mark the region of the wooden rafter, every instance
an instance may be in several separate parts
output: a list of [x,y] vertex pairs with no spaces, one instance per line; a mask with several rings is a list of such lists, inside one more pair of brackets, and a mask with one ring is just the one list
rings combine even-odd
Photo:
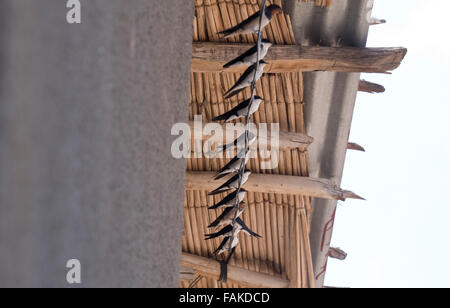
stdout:
[[[351,72],[384,73],[396,69],[400,64],[406,54],[407,49],[398,47],[394,48],[369,48],[347,47],[329,47],[309,46],[287,45],[273,45],[265,59],[269,64],[265,72],[273,73],[277,73],[297,71],[328,71]],[[193,42],[193,48],[191,70],[193,72],[216,72],[223,71],[222,65],[231,59],[237,57],[248,49],[252,45],[246,44],[214,43],[206,42]],[[246,67],[236,67],[225,71],[230,72],[242,72]]]
[[[339,188],[336,184],[329,180],[316,178],[267,174],[253,174],[244,186],[247,191],[260,192],[279,194],[301,195],[334,200],[344,200],[348,198],[359,199],[364,199],[350,191]],[[185,190],[213,190],[219,186],[217,181],[213,181],[214,173],[210,172],[187,172]]]
[[[286,288],[290,284],[288,280],[262,273],[251,271],[236,266],[228,265],[228,280],[237,283],[243,287],[272,288]],[[218,278],[220,274],[220,266],[218,262],[214,260],[186,253],[182,253],[181,266],[191,268],[203,276],[210,277],[214,279]]]
[[[314,139],[306,134],[295,132],[291,132],[279,131],[279,139],[278,146],[279,150],[284,151],[295,149],[305,150],[312,143]],[[209,135],[203,135],[202,132],[204,127],[209,124],[213,124],[220,125],[223,133],[223,143],[229,143],[233,141],[244,132],[244,125],[236,126],[235,132],[232,128],[233,123],[228,124],[210,123],[204,123],[195,125],[193,121],[189,122],[191,130],[193,133],[191,137],[195,139],[195,136],[201,136],[202,140],[206,140],[212,137]],[[266,148],[270,149],[271,148],[269,144],[271,139],[270,127],[269,125],[268,130],[267,138],[261,138],[259,141],[259,145]],[[230,129],[227,129],[227,125],[230,125]]]
[[356,143],[350,142],[347,144],[347,149],[349,150],[353,150],[358,151],[365,152],[365,148],[360,145]]
[[381,93],[385,92],[385,90],[384,86],[364,80],[360,80],[359,84],[358,91],[362,92],[373,93]]

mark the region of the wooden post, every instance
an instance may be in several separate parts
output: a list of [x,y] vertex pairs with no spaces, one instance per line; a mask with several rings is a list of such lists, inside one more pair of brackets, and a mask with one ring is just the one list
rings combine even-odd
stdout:
[[[265,59],[269,64],[266,68],[266,72],[275,73],[298,71],[328,71],[351,72],[384,73],[396,69],[400,64],[407,52],[406,48],[374,48],[340,47],[302,46],[296,45],[274,45],[270,49]],[[193,47],[191,69],[192,72],[217,72],[224,71],[222,67],[226,62],[233,58],[238,56],[253,45],[245,44],[213,43],[199,42],[194,42]],[[242,72],[247,68],[243,67],[235,67],[226,70],[226,72]]]
[[[238,284],[243,287],[270,288],[287,288],[289,285],[289,281],[281,278],[262,273],[250,271],[236,266],[228,265],[228,280]],[[220,276],[220,264],[215,260],[186,253],[182,253],[181,265],[184,267],[188,267],[193,269],[198,273],[204,276],[216,279]]]
[[[344,201],[347,198],[360,199],[365,200],[351,191],[343,190],[330,180],[317,178],[266,174],[252,174],[248,181],[244,186],[245,190],[256,192],[261,192],[279,194],[301,195],[327,199],[338,200]],[[213,180],[214,173],[210,172],[187,172],[185,190],[205,190],[212,191],[220,185],[220,181]]]

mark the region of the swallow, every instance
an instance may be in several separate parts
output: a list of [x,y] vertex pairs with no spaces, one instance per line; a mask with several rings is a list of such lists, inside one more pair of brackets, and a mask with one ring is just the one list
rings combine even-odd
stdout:
[[[225,113],[221,115],[214,118],[213,117],[213,121],[224,121],[226,122],[245,117],[249,116],[248,115],[249,110],[248,109],[251,99],[249,99],[242,102],[232,109]],[[260,96],[255,96],[250,108],[250,114],[252,114],[256,112],[259,108],[260,104],[263,102],[263,98],[259,97]]]
[[[241,166],[242,160],[244,157],[242,157],[244,153],[245,149],[242,149],[230,162],[217,172],[214,179],[216,180],[220,179],[229,174],[235,172],[239,171]],[[244,166],[248,162],[250,150],[245,156],[245,157]]]
[[244,202],[241,202],[238,207],[229,207],[225,209],[222,213],[215,221],[211,223],[208,227],[209,228],[219,227],[227,224],[231,224],[234,218],[237,217],[237,218],[241,215],[244,210]]
[[[216,195],[230,190],[234,188],[237,189],[239,185],[239,173],[230,178],[226,183],[225,183],[216,189],[207,194],[210,195]],[[243,185],[248,181],[249,175],[252,173],[248,170],[245,170],[242,176],[241,186],[242,185]]]
[[[246,88],[252,85],[255,72],[257,65],[257,63],[255,63],[249,67],[243,74],[231,89],[230,89],[224,94],[224,98],[227,99],[232,97],[236,95],[242,91]],[[260,60],[258,69],[256,73],[256,76],[255,83],[260,79],[264,72],[264,68],[268,63],[263,60]]]
[[[214,233],[206,234],[205,235],[205,240],[208,240],[216,238],[222,236],[228,237],[232,235],[233,230],[233,226],[230,224],[226,226],[219,231]],[[236,229],[236,234],[237,236],[238,232]]]
[[[223,152],[222,153],[232,149],[233,147],[237,147],[238,145],[243,148],[245,144],[245,133],[243,133],[236,139],[232,142],[228,144],[224,145],[225,144],[219,145],[218,145],[214,151],[209,151],[204,154],[210,156],[216,154]],[[250,146],[257,140],[257,136],[249,131],[248,140],[248,146]]]
[[238,237],[236,236],[227,236],[229,237],[225,237],[219,246],[213,253],[213,254],[218,255],[222,254],[222,253],[235,247],[236,247],[239,242]]
[[[227,151],[228,150],[239,145],[245,146],[245,133],[243,133],[236,139],[233,142],[226,145],[222,145],[218,146],[216,151],[218,151],[218,153]],[[257,135],[254,134],[250,132],[248,132],[248,146],[251,146],[257,139]]]
[[[222,236],[228,237],[229,236],[233,235],[233,226],[230,224],[228,225],[217,232],[209,234],[205,234],[205,240],[208,240]],[[250,230],[240,218],[236,218],[237,227],[235,233],[236,236],[240,231],[242,231],[247,234],[255,237],[260,238],[262,237],[258,234]]]
[[[248,50],[243,54],[229,62],[224,65],[223,68],[228,68],[236,66],[244,65],[249,66],[257,62],[257,43],[255,46]],[[267,39],[262,39],[261,43],[260,54],[260,59],[264,59],[265,55],[266,56],[269,49],[272,45],[272,43]]]
[[[217,34],[224,35],[224,39],[235,35],[242,34],[246,34],[259,33],[260,13],[262,12],[258,11],[245,20],[233,27],[217,33]],[[263,28],[269,24],[273,16],[282,12],[281,7],[273,4],[265,8],[264,15],[263,15],[261,27]]]
[[210,207],[208,209],[213,210],[211,209],[216,209],[224,207],[234,207],[236,203],[237,199],[239,203],[242,202],[247,192],[245,189],[241,188],[239,194],[237,194],[237,190],[229,194],[223,199],[221,201]]
[[241,231],[242,231],[247,234],[251,236],[258,237],[256,238],[260,238],[262,237],[258,234],[250,230],[242,220],[238,217],[236,219],[237,224],[240,226]]

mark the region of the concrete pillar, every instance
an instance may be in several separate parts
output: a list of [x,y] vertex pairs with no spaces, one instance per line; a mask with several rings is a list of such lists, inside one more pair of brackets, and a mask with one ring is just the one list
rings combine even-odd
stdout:
[[[304,82],[305,122],[308,135],[314,137],[314,142],[308,149],[308,165],[310,176],[329,179],[340,185],[342,177],[349,135],[360,77],[360,73],[320,72],[304,73]],[[365,47],[369,26],[367,18],[371,15],[373,0],[364,0],[360,1],[346,0],[333,1],[331,8],[323,8],[316,6],[311,2],[306,3],[296,1],[284,0],[285,9],[290,15],[297,43],[303,45],[342,46]],[[313,209],[310,238],[314,270],[316,278],[316,287],[322,287],[324,283],[327,256],[332,235],[331,228],[337,201],[314,198],[312,203]]]
[[170,151],[172,141],[171,128],[174,123],[188,120],[188,110],[193,10],[193,1],[165,0],[81,0],[81,24],[67,24],[66,19],[66,0],[2,0],[0,6],[0,128],[0,286],[55,287],[68,287],[66,261],[77,258],[81,263],[82,287],[177,287],[178,281],[183,223],[183,208],[185,173],[185,160],[173,160]]

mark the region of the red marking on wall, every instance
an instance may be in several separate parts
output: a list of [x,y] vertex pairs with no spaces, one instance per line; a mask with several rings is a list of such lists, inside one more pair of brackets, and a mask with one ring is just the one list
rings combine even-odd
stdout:
[[[321,246],[320,251],[323,252],[325,244],[325,241],[327,233],[331,231],[333,229],[335,217],[337,206],[334,210],[332,215],[329,221],[325,224],[322,235]],[[330,244],[330,242],[326,244],[329,246]],[[325,266],[326,268],[326,265]]]
[[321,268],[321,272],[320,272],[316,275],[315,279],[318,280],[320,276],[325,274],[327,267],[327,263],[328,259],[326,259],[325,263]]

